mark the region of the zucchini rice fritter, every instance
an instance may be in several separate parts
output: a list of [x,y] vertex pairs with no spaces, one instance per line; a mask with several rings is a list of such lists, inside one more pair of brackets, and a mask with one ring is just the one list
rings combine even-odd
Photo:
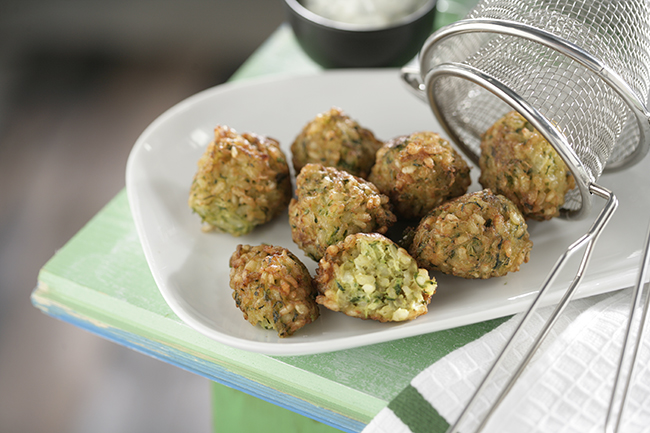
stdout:
[[255,226],[268,222],[286,208],[292,196],[292,187],[287,159],[276,140],[251,133],[238,134],[235,130],[226,126],[217,126],[215,130],[215,138],[208,146],[198,162],[198,169],[195,175],[190,189],[189,204],[192,210],[200,216],[207,230],[217,229],[238,236],[249,233]]
[[339,108],[335,107],[326,112],[321,113],[305,125],[291,146],[292,161],[297,174],[307,163],[316,163],[337,168],[366,179],[374,162],[376,152],[384,144],[374,136],[373,132],[360,126],[358,122],[352,119]]
[[463,195],[436,208],[422,220],[416,230],[409,250],[420,266],[430,270],[437,270],[444,273],[470,279],[485,279],[504,275],[510,272],[518,271],[521,264],[528,262],[532,245],[525,220],[515,205],[504,196],[494,194],[487,189],[482,191]]
[[375,164],[368,179],[377,186],[381,192],[388,196],[398,215],[408,219],[419,219],[444,201],[465,194],[471,182],[470,169],[465,160],[451,146],[449,142],[433,132],[424,131],[405,136],[398,137],[388,142],[378,151]]
[[481,172],[479,180],[482,186],[507,197],[515,203],[525,217],[542,221],[558,216],[567,192],[575,187],[575,181],[563,160],[547,140],[519,113],[512,111],[500,119],[483,134],[480,146],[481,150],[479,161]]
[[285,248],[268,245],[253,246],[239,245],[230,260],[230,285],[233,290],[233,298],[247,321],[263,328],[276,330],[279,337],[287,337],[319,317],[319,308],[315,302],[316,292],[313,280],[304,264]]
[[324,254],[327,247],[345,239],[347,235],[362,232],[371,232],[384,233],[397,220],[390,208],[388,197],[380,193],[374,184],[341,170],[316,164],[307,164],[296,178],[296,198],[292,199],[289,205],[289,220],[293,241],[311,258],[318,261]]
[[427,312],[431,296],[435,293],[437,285],[435,279],[431,279],[426,269],[419,269],[416,262],[406,251],[384,236],[376,233],[359,233],[348,236],[341,242],[328,248],[324,257],[320,260],[315,279],[319,294],[315,301],[331,310],[342,312],[349,316],[386,322],[411,320]]

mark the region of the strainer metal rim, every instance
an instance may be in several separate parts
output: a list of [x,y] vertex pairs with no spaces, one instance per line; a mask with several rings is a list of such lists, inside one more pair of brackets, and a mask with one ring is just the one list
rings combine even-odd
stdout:
[[472,160],[477,164],[476,156],[463,142],[449,126],[439,107],[433,91],[433,83],[439,78],[452,76],[468,80],[484,88],[497,96],[525,117],[547,139],[567,165],[575,179],[582,199],[582,204],[579,209],[573,210],[562,209],[562,216],[566,218],[575,219],[583,218],[591,207],[592,201],[590,187],[595,181],[574,151],[569,145],[564,135],[541,113],[524,99],[502,83],[492,77],[469,65],[448,63],[439,65],[429,70],[425,78],[428,101],[436,117],[451,139],[469,156],[473,156]]
[[[430,65],[432,53],[435,45],[445,39],[462,34],[480,32],[502,34],[524,38],[546,46],[559,52],[574,60],[590,70],[598,76],[617,93],[626,104],[634,115],[639,129],[639,142],[634,151],[615,164],[608,164],[603,171],[615,171],[637,163],[647,154],[650,147],[650,115],[644,101],[640,100],[630,86],[619,74],[590,53],[571,42],[550,32],[522,23],[506,20],[477,18],[462,20],[442,28],[430,36],[424,44],[419,56],[420,76],[427,76],[435,66]],[[447,130],[444,120],[437,118]],[[427,81],[423,80],[428,89]]]

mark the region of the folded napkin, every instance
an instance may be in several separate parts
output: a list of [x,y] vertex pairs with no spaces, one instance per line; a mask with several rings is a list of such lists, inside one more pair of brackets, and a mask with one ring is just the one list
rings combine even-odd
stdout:
[[[531,362],[483,431],[505,433],[550,432],[554,433],[569,432],[582,433],[603,431],[630,310],[631,289],[574,301],[569,304]],[[513,332],[521,318],[521,313],[479,339],[451,353],[422,372],[364,428],[364,433],[396,433],[445,432],[459,415]],[[650,432],[650,332],[646,331],[639,353],[623,417],[621,432]],[[496,383],[521,360],[536,334],[552,311],[554,307],[538,308],[522,337],[516,341],[515,350],[509,351],[500,370],[494,377]],[[489,385],[484,391],[472,414],[483,413],[502,387]],[[470,416],[465,426],[475,428],[478,421]]]

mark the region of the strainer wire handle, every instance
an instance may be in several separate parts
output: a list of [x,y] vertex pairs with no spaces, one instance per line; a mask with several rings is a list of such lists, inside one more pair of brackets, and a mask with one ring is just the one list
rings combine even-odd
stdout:
[[[648,287],[644,290],[646,282],[648,269],[650,265],[650,227],[649,225],[642,256],[641,266],[637,281],[633,291],[626,332],[621,353],[605,424],[605,433],[614,433],[619,431],[625,404],[640,344],[643,338],[644,326],[647,318],[650,299]],[[636,321],[636,339],[630,339]]]
[[[570,257],[581,248],[585,249],[577,271],[571,283],[553,312],[540,331],[526,354],[512,374],[495,400],[484,415],[475,431],[477,432],[482,430],[530,361],[573,296],[576,289],[582,280],[594,247],[600,235],[618,206],[618,200],[612,192],[595,184],[590,184],[591,193],[607,200],[605,205],[588,231],[581,237],[569,246],[565,252],[561,255],[547,276],[545,281],[529,308],[524,314],[516,329],[454,424],[448,429],[446,433],[456,433],[461,431],[460,426],[467,419],[479,396],[489,384],[517,338],[542,302],[542,298]],[[466,433],[468,431],[463,427],[462,431]]]
[[421,79],[420,68],[418,65],[409,64],[404,66],[400,70],[400,77],[408,91],[424,102],[428,102],[426,94],[426,87]]

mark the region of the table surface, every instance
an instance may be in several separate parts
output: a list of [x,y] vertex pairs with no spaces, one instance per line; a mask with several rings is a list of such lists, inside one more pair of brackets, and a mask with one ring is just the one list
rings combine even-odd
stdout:
[[[33,304],[48,315],[61,319],[123,345],[346,431],[359,431],[407,385],[413,377],[436,360],[482,335],[505,320],[501,319],[381,344],[317,355],[281,357],[270,356],[238,350],[213,341],[188,326],[173,313],[159,292],[146,262],[131,214],[125,190],[115,197],[79,232],[47,262],[39,273],[38,284],[32,295]],[[245,80],[264,75],[291,73],[317,73],[322,69],[301,52],[290,28],[283,24],[233,76],[231,80]]]

